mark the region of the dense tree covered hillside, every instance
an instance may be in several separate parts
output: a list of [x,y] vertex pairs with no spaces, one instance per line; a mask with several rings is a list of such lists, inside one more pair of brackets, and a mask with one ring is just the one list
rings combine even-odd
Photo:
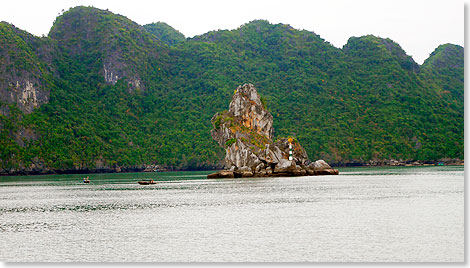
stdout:
[[381,162],[388,159],[421,160],[464,159],[464,104],[463,71],[464,53],[462,47],[450,44],[440,45],[422,65],[418,64],[394,41],[373,36],[351,37],[343,48],[336,48],[312,32],[298,30],[283,24],[274,25],[264,20],[251,21],[234,30],[215,31],[188,39],[170,26],[162,22],[141,26],[120,15],[89,7],[75,7],[58,17],[47,37],[35,37],[7,23],[0,23],[0,147],[0,169],[1,173],[59,171],[80,171],[122,169],[141,169],[154,163],[168,168],[188,169],[217,168],[222,163],[223,152],[210,137],[211,117],[218,111],[227,109],[234,90],[240,84],[251,83],[256,86],[274,117],[275,137],[295,136],[313,160],[321,158],[334,164]]
[[170,46],[186,40],[185,36],[180,32],[174,29],[174,28],[167,24],[163,22],[156,22],[158,23],[154,23],[148,24],[143,26],[147,31],[155,35],[157,39],[158,39],[165,43],[166,44],[170,45]]

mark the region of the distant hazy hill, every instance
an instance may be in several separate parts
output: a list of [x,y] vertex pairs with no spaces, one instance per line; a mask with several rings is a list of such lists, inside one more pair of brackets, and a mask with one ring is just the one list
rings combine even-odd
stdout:
[[37,38],[6,23],[0,23],[0,148],[0,168],[3,172],[56,170],[137,169],[153,164],[176,168],[219,168],[224,153],[210,137],[210,118],[216,112],[226,108],[236,86],[245,83],[254,83],[274,117],[275,137],[294,135],[305,148],[311,159],[323,159],[336,164],[378,162],[389,159],[420,160],[463,159],[464,143],[463,128],[464,124],[463,75],[464,52],[462,47],[450,44],[442,45],[420,66],[393,41],[372,36],[352,37],[342,49],[334,47],[313,32],[297,30],[287,25],[258,20],[247,23],[234,30],[214,31],[189,39],[165,23],[157,23],[141,26],[120,15],[90,7],[75,7],[58,17],[47,38]]

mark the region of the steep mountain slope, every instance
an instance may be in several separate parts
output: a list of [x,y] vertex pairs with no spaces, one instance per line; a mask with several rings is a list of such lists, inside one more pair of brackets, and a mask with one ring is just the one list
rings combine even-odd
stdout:
[[429,81],[433,81],[437,84],[432,86],[442,90],[438,93],[444,94],[448,94],[454,97],[460,101],[463,101],[464,95],[464,91],[462,86],[464,82],[464,51],[463,47],[451,44],[445,44],[439,46],[422,65],[423,75]]
[[0,148],[0,167],[15,167],[21,169],[21,163],[26,160],[31,164],[41,162],[33,150],[27,151],[30,145],[37,141],[39,135],[32,129],[32,125],[24,122],[23,118],[28,117],[41,106],[49,102],[50,94],[54,86],[52,62],[51,55],[56,52],[53,40],[46,38],[38,38],[7,23],[1,21],[0,26]]
[[[165,90],[161,84],[168,66],[168,52],[165,46],[142,27],[124,17],[92,8],[79,7],[70,10],[58,19],[51,31],[50,36],[58,41],[58,45],[64,56],[56,61],[62,85],[50,107],[49,117],[57,115],[57,130],[42,129],[48,140],[54,141],[46,155],[54,155],[55,146],[70,143],[76,147],[68,153],[60,152],[56,159],[50,159],[47,165],[54,165],[59,168],[101,168],[106,169],[121,167],[141,168],[144,163],[152,164],[159,158],[156,139],[164,135],[156,119],[162,111],[159,95]],[[54,134],[58,132],[61,133],[60,137],[66,140],[55,141]]]
[[[138,153],[141,145],[137,141],[147,140],[147,136],[155,137],[154,125],[141,116],[150,109],[154,110],[156,99],[147,97],[162,88],[158,86],[164,76],[166,51],[163,45],[144,29],[126,18],[93,8],[77,7],[67,12],[56,21],[50,35],[55,42],[57,53],[50,53],[55,75],[53,79],[57,87],[51,90],[50,103],[22,120],[21,124],[26,125],[39,139],[27,147],[9,141],[9,146],[15,149],[10,155],[11,160],[3,167],[13,171],[19,169],[34,170],[37,166],[60,170],[109,169],[117,166],[132,167],[154,162],[158,158],[155,154],[156,150],[147,149],[147,155]],[[38,156],[40,164],[32,165],[31,159]]]
[[[357,97],[352,101],[362,106],[366,111],[356,118],[365,125],[355,135],[360,140],[367,136],[368,140],[361,140],[359,146],[374,154],[369,156],[373,159],[394,158],[398,157],[404,159],[436,159],[445,157],[448,150],[456,149],[451,153],[456,157],[463,157],[463,146],[461,138],[463,133],[463,98],[459,108],[441,109],[449,104],[449,100],[442,99],[432,86],[433,77],[427,81],[423,79],[417,64],[393,41],[370,36],[351,38],[343,49],[350,57],[354,69],[353,80],[359,85],[352,93]],[[442,137],[442,133],[447,133],[447,139]],[[347,148],[351,148],[351,144],[348,144]],[[349,129],[359,129],[353,127]]]
[[45,38],[41,39],[19,29],[14,26],[4,22],[0,22],[0,87],[5,90],[0,91],[0,101],[5,105],[2,105],[2,114],[7,114],[8,107],[4,104],[16,103],[21,110],[26,113],[31,113],[33,109],[48,101],[50,88],[51,64],[50,56],[53,49],[50,39]]
[[125,78],[131,90],[146,88],[140,77],[143,76],[153,68],[152,61],[166,56],[161,42],[139,25],[122,16],[116,15],[110,12],[87,7],[76,7],[58,17],[49,34],[51,38],[58,41],[59,48],[73,60],[83,63],[92,72],[97,72],[103,75],[106,82],[114,85],[120,78]]
[[[336,48],[312,32],[295,30],[291,26],[259,20],[250,22],[230,31],[215,31],[183,41],[177,31],[162,23],[141,26],[120,15],[90,7],[75,7],[58,17],[47,38],[37,38],[6,24],[0,25],[5,37],[2,41],[0,70],[4,79],[0,81],[2,101],[9,112],[0,116],[2,154],[0,168],[7,172],[77,171],[104,170],[140,170],[153,163],[172,168],[186,168],[195,169],[221,167],[223,152],[210,137],[211,115],[226,108],[235,88],[243,83],[252,83],[257,87],[262,98],[270,104],[269,109],[274,118],[275,138],[292,135],[303,145],[311,159],[323,159],[336,164],[380,162],[390,159],[417,160],[436,160],[446,158],[463,158],[463,48],[453,45],[440,46],[421,67],[393,41],[372,36],[352,37],[342,49]],[[12,89],[8,87],[16,79],[37,79],[38,88],[49,94],[47,100],[27,111],[10,98]]]

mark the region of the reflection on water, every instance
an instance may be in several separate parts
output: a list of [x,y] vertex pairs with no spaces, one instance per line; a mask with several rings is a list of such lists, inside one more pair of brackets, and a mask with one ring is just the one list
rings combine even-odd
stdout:
[[[300,177],[294,178],[259,178],[207,180],[205,172],[132,173],[122,174],[91,174],[91,184],[81,184],[82,175],[29,176],[25,177],[0,177],[0,261],[273,261],[315,261],[319,262],[364,261],[464,261],[464,167],[400,167],[396,168],[342,168],[339,176]],[[140,185],[136,182],[143,179],[155,179],[156,185]]]

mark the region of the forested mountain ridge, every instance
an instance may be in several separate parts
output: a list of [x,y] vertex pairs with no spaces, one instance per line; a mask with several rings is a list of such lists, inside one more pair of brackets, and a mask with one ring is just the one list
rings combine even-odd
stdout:
[[464,62],[462,58],[464,54],[464,48],[460,46],[451,44],[444,44],[435,49],[430,56],[422,65],[423,73],[426,74],[429,81],[436,83],[435,88],[437,88],[438,92],[442,94],[447,94],[452,97],[457,97],[458,102],[463,101],[464,95],[463,96],[464,91],[461,89],[464,82]]
[[170,46],[186,40],[185,36],[180,32],[169,25],[163,22],[157,22],[155,23],[147,24],[143,26],[146,30],[154,35],[157,39]]
[[[218,168],[222,162],[223,152],[210,137],[210,116],[226,107],[234,89],[245,82],[255,84],[274,118],[275,137],[293,135],[303,144],[311,159],[322,158],[333,164],[380,163],[390,159],[423,160],[463,159],[463,47],[449,44],[439,46],[421,67],[392,40],[373,36],[351,37],[343,48],[336,48],[314,33],[281,24],[274,25],[264,20],[251,21],[234,30],[214,31],[189,39],[163,22],[141,26],[122,16],[94,8],[76,6],[58,17],[47,37],[37,38],[6,23],[1,23],[0,80],[1,113],[0,118],[0,169],[2,173],[62,171],[137,170],[156,164],[169,168],[185,169]],[[30,81],[38,96],[27,93],[25,80]],[[25,109],[24,103],[37,103]],[[14,93],[25,98],[13,98]]]

